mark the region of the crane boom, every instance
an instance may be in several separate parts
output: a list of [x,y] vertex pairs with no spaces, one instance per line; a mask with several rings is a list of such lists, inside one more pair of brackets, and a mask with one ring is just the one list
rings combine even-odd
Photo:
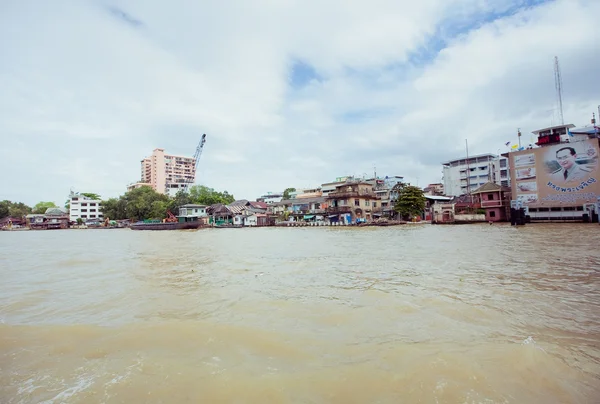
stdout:
[[[203,149],[206,139],[206,134],[203,134],[194,154],[195,163],[194,172],[194,177],[195,177],[199,163],[200,158],[202,154]],[[184,188],[184,192],[187,192],[191,181],[187,181],[185,184]]]

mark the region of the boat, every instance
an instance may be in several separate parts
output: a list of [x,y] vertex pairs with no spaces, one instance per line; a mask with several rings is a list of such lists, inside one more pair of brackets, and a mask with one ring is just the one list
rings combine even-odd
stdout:
[[228,224],[216,224],[212,226],[215,228],[240,228],[244,227],[242,225]]
[[196,229],[204,227],[203,223],[198,221],[191,222],[138,222],[130,225],[131,230],[177,230]]
[[167,209],[167,217],[164,221],[156,220],[148,220],[140,221],[130,225],[131,230],[177,230],[196,229],[204,227],[204,222],[196,220],[192,221],[180,221]]

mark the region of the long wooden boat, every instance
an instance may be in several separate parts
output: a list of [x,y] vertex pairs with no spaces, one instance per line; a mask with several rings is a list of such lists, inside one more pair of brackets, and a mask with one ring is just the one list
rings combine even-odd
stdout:
[[131,230],[174,230],[197,229],[205,226],[201,222],[195,221],[197,222],[180,222],[150,223],[138,222],[130,225]]
[[212,226],[215,228],[240,228],[244,227],[242,225],[228,224],[222,224],[218,225],[216,224]]

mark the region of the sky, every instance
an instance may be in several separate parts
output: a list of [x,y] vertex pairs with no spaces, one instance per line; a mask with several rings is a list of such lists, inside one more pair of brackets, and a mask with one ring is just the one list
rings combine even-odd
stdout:
[[0,142],[2,151],[0,200],[65,203],[70,190],[100,194],[103,198],[117,197],[140,178],[140,160],[159,147],[171,154],[192,156],[203,133],[208,135],[198,169],[196,183],[232,193],[238,199],[251,199],[289,187],[312,188],[341,176],[399,175],[418,186],[441,181],[443,161],[464,156],[467,140],[470,154],[506,152],[505,142],[517,142],[517,128],[521,128],[523,142],[532,142],[531,131],[560,123],[554,81],[554,56],[558,56],[562,73],[564,120],[577,126],[587,125],[600,103],[600,31],[597,24],[600,8],[598,0],[372,0],[368,2],[333,0],[236,0],[226,1],[174,0],[57,0],[50,2],[27,0],[0,1]]

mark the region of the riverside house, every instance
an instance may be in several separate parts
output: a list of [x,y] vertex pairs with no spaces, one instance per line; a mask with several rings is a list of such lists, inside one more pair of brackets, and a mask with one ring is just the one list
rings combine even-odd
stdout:
[[191,204],[186,204],[179,207],[179,214],[177,217],[179,222],[200,222],[203,224],[208,224],[208,219],[207,206],[203,205]]
[[474,196],[478,194],[481,208],[485,210],[486,220],[490,222],[503,221],[507,221],[510,216],[510,206],[511,188],[499,185],[492,182],[488,182],[473,192]]
[[330,222],[337,222],[346,224],[369,221],[373,220],[373,213],[378,207],[378,201],[380,204],[380,199],[373,190],[373,185],[367,182],[361,181],[351,182],[336,186],[336,190],[328,194],[327,199],[328,206],[327,211]]

